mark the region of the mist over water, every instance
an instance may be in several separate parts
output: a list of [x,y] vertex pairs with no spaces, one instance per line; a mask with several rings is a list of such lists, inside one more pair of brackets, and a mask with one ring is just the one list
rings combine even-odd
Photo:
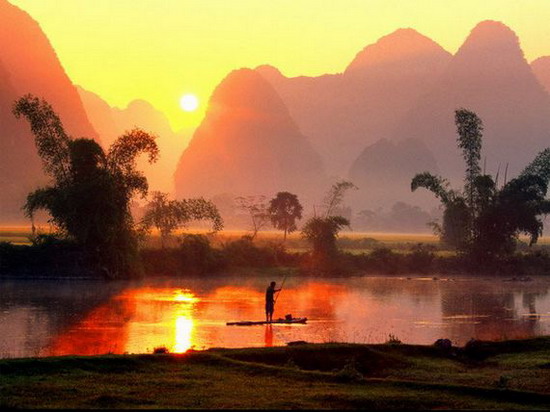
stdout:
[[282,325],[243,327],[225,326],[228,321],[264,319],[264,292],[271,278],[245,278],[230,276],[206,279],[157,279],[134,282],[56,281],[1,281],[0,286],[0,357],[22,357],[75,354],[136,353],[150,353],[155,347],[165,346],[172,352],[183,352],[190,349],[284,345],[290,341],[303,340],[310,342],[342,341],[364,343],[384,343],[391,333],[404,343],[429,344],[440,338],[450,338],[455,345],[462,345],[470,339],[497,340],[533,337],[550,334],[550,279],[536,278],[530,282],[514,282],[491,278],[458,277],[438,279],[415,277],[364,277],[337,279],[289,278],[276,304],[275,318],[288,314],[309,319],[306,325]]

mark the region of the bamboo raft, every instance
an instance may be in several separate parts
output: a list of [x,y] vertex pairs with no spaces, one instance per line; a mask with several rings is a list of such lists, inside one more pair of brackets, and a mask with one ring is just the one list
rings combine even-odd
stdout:
[[299,318],[285,319],[281,318],[274,320],[270,322],[266,321],[247,321],[227,322],[226,325],[229,326],[252,326],[256,325],[275,324],[304,324],[307,322],[307,318]]

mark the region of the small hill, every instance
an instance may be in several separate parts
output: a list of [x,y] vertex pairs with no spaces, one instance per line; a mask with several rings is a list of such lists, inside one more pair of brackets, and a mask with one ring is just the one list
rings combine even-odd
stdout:
[[439,170],[435,157],[423,142],[418,140],[408,139],[397,142],[393,142],[386,139],[382,139],[366,147],[354,162],[349,172],[349,177],[361,189],[354,193],[351,199],[357,207],[366,208],[372,208],[383,204],[389,206],[399,201],[421,203],[430,206],[433,202],[431,194],[412,194],[410,188],[411,179],[415,174],[427,171],[438,174]]

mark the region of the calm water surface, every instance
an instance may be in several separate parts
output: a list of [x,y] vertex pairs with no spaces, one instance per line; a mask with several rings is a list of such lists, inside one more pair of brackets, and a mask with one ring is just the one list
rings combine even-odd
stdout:
[[243,327],[225,326],[227,321],[264,319],[264,293],[270,278],[241,279],[237,276],[211,279],[148,280],[137,282],[61,281],[0,281],[0,357],[20,357],[77,354],[140,353],[151,352],[156,346],[165,346],[172,352],[183,352],[191,348],[263,346],[281,345],[297,340],[312,342],[342,341],[368,343],[386,342],[390,333],[405,343],[432,344],[437,338],[448,338],[460,346],[471,338],[494,340],[550,335],[550,278],[536,278],[530,282],[509,282],[502,279],[457,277],[450,279],[379,277],[364,277],[336,279],[288,278],[276,306],[275,318],[289,313],[297,317],[309,317],[307,325],[283,325]]

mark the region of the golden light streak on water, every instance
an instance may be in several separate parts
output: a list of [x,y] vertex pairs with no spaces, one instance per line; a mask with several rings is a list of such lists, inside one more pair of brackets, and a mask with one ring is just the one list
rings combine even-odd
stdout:
[[194,321],[192,315],[194,304],[198,302],[199,300],[191,291],[175,290],[174,302],[178,303],[176,310],[176,315],[174,323],[175,337],[175,342],[172,351],[176,353],[182,353],[193,347],[193,339]]
[[192,319],[183,315],[175,318],[175,344],[172,352],[178,353],[182,353],[193,347],[192,346],[192,334],[194,326],[194,323]]

